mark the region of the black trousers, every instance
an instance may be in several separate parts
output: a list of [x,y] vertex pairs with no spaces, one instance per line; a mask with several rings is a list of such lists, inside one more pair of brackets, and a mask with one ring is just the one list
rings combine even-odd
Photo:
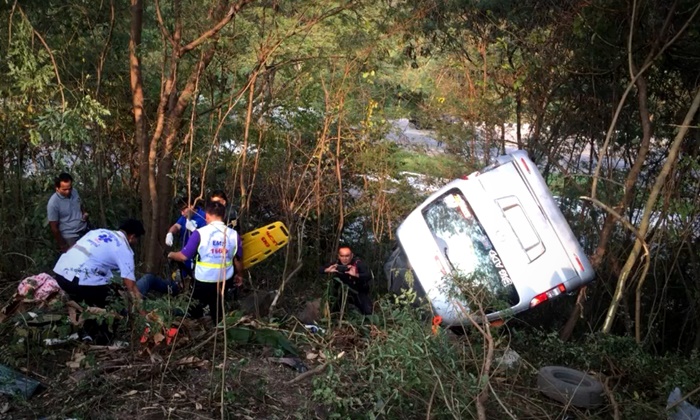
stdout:
[[[93,286],[79,285],[77,276],[69,280],[54,272],[54,277],[61,288],[67,293],[71,299],[79,303],[83,302],[89,306],[105,308],[110,291],[109,285]],[[81,332],[81,337],[90,336],[94,343],[100,345],[105,345],[112,342],[114,335],[110,330],[108,322],[106,321],[99,322],[94,319],[89,319],[84,322]],[[115,319],[113,326],[114,330],[118,327]]]
[[199,318],[203,316],[204,308],[208,306],[212,320],[217,324],[222,318],[225,311],[224,302],[225,298],[221,294],[221,288],[228,290],[234,282],[232,278],[225,281],[224,284],[213,282],[204,282],[197,280],[194,283],[192,297],[199,302],[190,311],[190,315],[194,318]]
[[[353,305],[364,315],[371,315],[373,311],[373,302],[369,292],[369,288],[359,288],[355,289],[349,285],[347,288],[347,302]],[[336,278],[332,279],[333,284],[332,288],[335,301],[331,309],[335,312],[340,311],[343,296],[342,295],[343,288],[339,279]]]
[[107,299],[109,295],[110,289],[109,285],[93,286],[79,285],[77,276],[70,280],[54,272],[54,277],[61,288],[69,295],[71,299],[79,303],[83,302],[90,306],[105,308]]

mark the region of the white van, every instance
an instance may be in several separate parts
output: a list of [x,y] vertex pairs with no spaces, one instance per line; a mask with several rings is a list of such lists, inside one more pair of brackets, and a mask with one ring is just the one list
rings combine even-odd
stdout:
[[441,316],[444,324],[450,326],[467,325],[465,311],[479,310],[467,297],[477,292],[488,321],[495,322],[585,285],[594,279],[594,270],[548,189],[542,176],[525,151],[518,151],[498,158],[496,163],[463,179],[454,180],[435,192],[411,213],[398,228],[397,237],[399,245],[385,265],[389,291],[398,292],[410,285],[421,295],[427,296],[436,314]]

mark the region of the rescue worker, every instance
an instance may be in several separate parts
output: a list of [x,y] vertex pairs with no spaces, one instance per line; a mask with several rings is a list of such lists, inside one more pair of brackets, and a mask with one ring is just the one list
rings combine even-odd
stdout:
[[134,253],[132,247],[145,232],[143,225],[140,221],[133,219],[128,219],[120,225],[118,230],[99,229],[91,230],[74,244],[66,253],[61,256],[53,269],[58,284],[74,300],[78,302],[83,301],[89,305],[104,308],[110,291],[110,283],[112,279],[112,270],[118,270],[123,279],[124,285],[129,292],[134,302],[139,303],[142,297],[136,286],[135,277]]
[[[223,220],[228,227],[234,228],[239,235],[238,236],[237,251],[234,258],[234,265],[237,274],[244,275],[242,262],[243,260],[243,252],[242,239],[237,222],[238,215],[232,206],[227,206],[227,196],[223,190],[214,190],[209,199],[214,202],[218,202],[224,205],[226,209],[225,216]],[[232,301],[237,300],[239,295],[239,287],[232,283],[227,285],[226,294],[226,301]]]
[[224,292],[230,281],[240,286],[243,280],[240,272],[242,265],[234,264],[234,259],[238,246],[238,233],[233,229],[227,227],[223,220],[225,216],[225,206],[218,202],[209,201],[205,207],[206,226],[199,228],[193,232],[187,244],[181,251],[168,253],[168,258],[177,261],[185,261],[194,257],[198,254],[194,272],[194,287],[192,297],[199,302],[189,313],[194,318],[199,318],[203,316],[204,308],[208,306],[212,319],[217,325],[224,313]]
[[[186,197],[181,197],[176,201],[181,215],[178,219],[169,229],[166,235],[165,243],[168,247],[173,246],[174,240],[174,234],[179,234],[181,247],[184,248],[187,244],[192,233],[197,229],[206,225],[205,216],[204,211],[198,206],[194,206],[190,204]],[[180,263],[181,276],[183,279],[188,276],[192,276],[194,263],[191,259]]]
[[226,211],[225,216],[223,220],[229,226],[233,228],[240,233],[237,222],[238,214],[236,210],[231,206],[229,207],[226,193],[222,190],[213,190],[209,200],[219,202],[226,207]]

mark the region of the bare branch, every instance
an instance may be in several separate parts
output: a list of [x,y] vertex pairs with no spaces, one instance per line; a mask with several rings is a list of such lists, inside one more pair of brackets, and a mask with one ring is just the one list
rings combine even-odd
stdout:
[[[603,327],[603,333],[609,333],[618,307],[621,300],[624,288],[628,277],[632,267],[635,263],[639,254],[640,248],[645,245],[643,239],[640,239],[640,235],[644,235],[647,231],[652,210],[659,194],[678,155],[681,144],[688,131],[687,127],[690,125],[700,105],[700,88],[696,93],[692,103],[685,117],[682,125],[684,128],[679,129],[669,151],[669,155],[664,164],[660,173],[657,177],[654,185],[646,202],[644,211],[638,234],[633,249],[630,253],[619,277],[614,296],[609,308]],[[639,342],[639,335],[637,339]]]
[[621,98],[616,109],[605,139],[604,143],[601,149],[594,176],[591,189],[591,197],[596,198],[597,182],[602,166],[603,158],[606,154],[618,119],[628,95],[636,84],[637,80],[653,63],[659,57],[673,44],[688,27],[700,10],[700,2],[693,11],[691,15],[679,30],[655,55],[653,49],[643,65],[630,81]]
[[164,38],[169,41],[174,50],[177,50],[177,45],[175,41],[164,24],[160,8],[160,4],[159,0],[155,0],[156,18],[157,18],[158,26]]
[[104,46],[100,54],[98,63],[97,74],[97,78],[95,96],[98,97],[101,85],[102,73],[106,59],[107,54],[110,46],[115,23],[115,13],[114,0],[110,0],[110,21],[108,33],[106,41]]
[[211,28],[203,33],[196,39],[192,41],[183,47],[176,53],[181,57],[181,56],[197,47],[206,41],[216,36],[232,19],[242,8],[248,4],[253,2],[255,0],[241,0],[241,1],[232,6],[224,17]]

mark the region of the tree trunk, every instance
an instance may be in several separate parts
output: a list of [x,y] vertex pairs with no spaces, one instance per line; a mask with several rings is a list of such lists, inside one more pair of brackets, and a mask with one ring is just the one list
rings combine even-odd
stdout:
[[[631,38],[628,48],[630,71],[630,77],[639,90],[638,98],[641,122],[644,133],[638,154],[634,164],[625,181],[623,198],[615,209],[619,212],[630,204],[634,196],[634,187],[648,152],[651,135],[651,124],[646,103],[647,99],[647,86],[643,74],[651,65],[658,53],[670,44],[662,45],[669,31],[671,19],[675,12],[678,3],[674,0],[664,23],[654,41],[650,50],[643,63],[641,68],[637,70],[631,57],[632,51]],[[601,266],[607,249],[607,245],[616,221],[612,215],[607,214],[602,228],[598,245],[591,259],[591,264],[596,270]],[[621,98],[614,116],[603,147],[598,155],[598,162],[593,179],[591,197],[596,198],[597,180],[601,166],[599,161],[604,158],[607,151],[607,146],[621,108],[628,94],[631,90],[632,83],[630,83]],[[560,333],[560,339],[568,340],[575,325],[575,321],[580,315],[582,305],[576,305],[569,318],[564,329]],[[636,240],[635,245],[640,242]],[[585,291],[585,286],[581,289]]]
[[[180,19],[178,1],[172,5],[175,16],[174,32],[172,36],[163,22],[157,0],[156,5],[157,22],[162,35],[171,48],[167,76],[161,83],[161,93],[156,114],[153,134],[149,135],[144,116],[144,94],[141,63],[138,54],[143,26],[143,0],[131,0],[131,36],[129,44],[131,87],[135,129],[135,140],[139,146],[140,160],[140,191],[143,221],[146,229],[146,234],[143,242],[144,272],[158,272],[164,261],[164,246],[162,239],[170,223],[170,202],[173,195],[171,173],[173,165],[173,152],[180,132],[183,115],[196,93],[198,80],[215,55],[218,34],[242,8],[254,0],[242,0],[230,7],[228,0],[220,0],[209,9],[207,17],[212,22],[212,26],[186,45],[181,44],[182,23]],[[178,90],[178,65],[181,57],[203,45],[210,40],[180,92]]]
[[[675,138],[669,151],[669,155],[655,183],[647,200],[639,230],[640,235],[645,235],[649,225],[649,220],[656,200],[677,157],[680,146],[694,118],[700,103],[700,91],[699,89],[694,98],[691,106]],[[618,279],[615,293],[603,326],[603,333],[609,333],[625,288],[627,279],[636,261],[642,246],[641,240],[637,239]]]
[[[142,201],[142,218],[146,231],[145,239],[149,238],[153,228],[150,223],[150,208],[147,204],[148,183],[144,181],[148,179],[148,167],[145,163],[148,155],[149,146],[144,117],[144,96],[141,61],[137,51],[140,47],[143,24],[143,0],[131,0],[131,17],[129,46],[130,76],[130,85],[132,97],[132,111],[134,118],[134,139],[139,148],[140,164],[140,194]],[[146,239],[143,249],[148,255],[149,244]],[[149,266],[146,271],[150,271]]]

